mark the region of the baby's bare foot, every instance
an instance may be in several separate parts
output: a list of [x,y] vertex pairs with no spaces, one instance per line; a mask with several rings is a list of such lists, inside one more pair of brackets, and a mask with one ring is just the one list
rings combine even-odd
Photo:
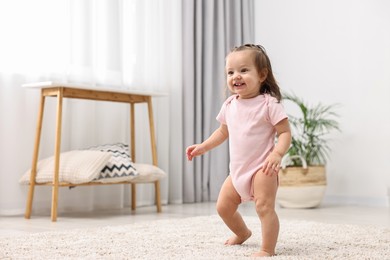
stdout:
[[230,238],[227,241],[226,239],[225,245],[239,245],[245,242],[252,234],[252,233],[248,228],[246,235],[242,237],[239,237],[235,235]]
[[250,256],[253,257],[270,257],[275,255],[273,254],[271,254],[263,250],[262,250],[259,252],[254,253]]

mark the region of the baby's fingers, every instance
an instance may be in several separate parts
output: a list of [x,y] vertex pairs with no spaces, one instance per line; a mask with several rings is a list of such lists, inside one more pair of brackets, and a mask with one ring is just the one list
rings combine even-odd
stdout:
[[266,175],[268,175],[270,167],[270,165],[268,161],[266,161],[263,166],[263,173]]
[[272,176],[273,174],[278,172],[280,167],[278,163],[276,162],[267,162],[264,168],[264,172],[267,176],[268,175]]
[[186,155],[188,160],[191,161],[192,161],[193,155],[192,156],[193,150],[196,148],[193,146],[191,146],[187,148],[186,151]]

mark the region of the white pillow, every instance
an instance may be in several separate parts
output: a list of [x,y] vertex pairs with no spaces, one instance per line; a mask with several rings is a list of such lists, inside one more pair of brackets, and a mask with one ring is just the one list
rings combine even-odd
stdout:
[[132,180],[133,183],[137,183],[152,182],[166,177],[167,175],[164,171],[156,166],[149,164],[134,163],[135,168],[136,168],[139,175]]
[[[111,157],[111,152],[91,151],[75,150],[72,151],[61,153],[60,158],[59,181],[75,184],[86,183],[90,182],[98,176],[100,172],[105,166]],[[36,183],[42,183],[53,182],[54,172],[54,156],[40,160],[37,165],[37,170]],[[19,181],[22,184],[29,184],[31,168],[22,177]]]

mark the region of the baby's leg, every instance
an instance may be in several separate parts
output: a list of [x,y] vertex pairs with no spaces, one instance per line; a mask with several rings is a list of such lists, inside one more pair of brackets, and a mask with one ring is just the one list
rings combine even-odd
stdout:
[[273,174],[272,176],[266,175],[260,170],[255,176],[253,181],[254,197],[256,207],[256,211],[261,221],[262,233],[262,244],[260,252],[253,255],[256,256],[271,256],[275,254],[275,249],[277,241],[279,230],[279,222],[278,217],[275,211],[275,204],[276,194],[278,186],[277,175]]
[[229,228],[235,235],[227,240],[224,244],[230,245],[241,244],[247,240],[251,235],[251,231],[247,227],[237,209],[240,203],[241,203],[241,199],[239,195],[236,191],[232,183],[230,175],[228,176],[221,188],[218,199],[217,204],[217,210],[220,216]]

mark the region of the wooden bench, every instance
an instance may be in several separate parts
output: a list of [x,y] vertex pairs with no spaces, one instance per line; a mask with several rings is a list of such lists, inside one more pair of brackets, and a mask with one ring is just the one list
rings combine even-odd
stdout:
[[[35,186],[40,185],[52,186],[51,219],[54,223],[57,219],[58,193],[59,187],[97,185],[120,184],[131,184],[131,207],[134,211],[136,207],[136,188],[137,180],[133,181],[113,183],[92,183],[75,184],[59,182],[59,177],[61,138],[62,112],[63,108],[63,98],[69,98],[128,103],[130,107],[130,140],[131,142],[130,151],[132,159],[136,163],[135,142],[135,104],[143,103],[147,104],[150,134],[150,139],[153,165],[158,166],[152,103],[152,97],[165,96],[165,94],[148,92],[141,92],[119,89],[104,89],[104,88],[79,85],[50,82],[37,82],[39,83],[26,84],[22,86],[31,89],[39,89],[41,93],[33,155],[26,209],[25,214],[26,220],[31,217],[33,198]],[[57,97],[56,124],[56,130],[54,150],[55,165],[53,171],[53,182],[45,183],[36,183],[37,166],[39,149],[45,102],[46,97]],[[157,208],[157,212],[161,212],[160,180],[153,181],[155,188],[155,199]]]

